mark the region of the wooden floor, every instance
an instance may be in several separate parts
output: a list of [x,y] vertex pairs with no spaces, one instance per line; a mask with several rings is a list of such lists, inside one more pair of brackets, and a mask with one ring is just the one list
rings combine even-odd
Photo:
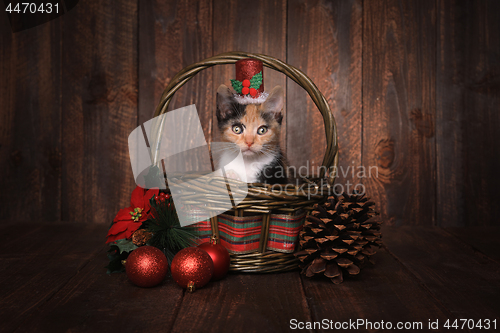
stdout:
[[[229,332],[277,332],[290,331],[296,323],[327,320],[337,325],[362,319],[374,325],[372,330],[360,325],[359,332],[372,331],[383,321],[395,326],[399,322],[422,322],[424,332],[429,332],[428,323],[438,321],[440,332],[489,331],[500,331],[500,251],[497,239],[500,228],[448,229],[426,228],[383,228],[384,247],[375,255],[376,265],[365,269],[355,278],[347,279],[340,285],[335,285],[327,280],[302,278],[298,272],[264,275],[232,274],[191,294],[185,292],[169,278],[159,287],[148,289],[137,288],[129,283],[125,274],[106,275],[107,257],[104,242],[107,226],[101,225],[82,226],[78,224],[44,224],[26,223],[6,223],[0,229],[2,236],[0,247],[0,331],[5,332]],[[479,329],[470,330],[455,329],[446,330],[443,326],[448,319],[460,319],[491,320],[491,330]],[[320,328],[305,331],[325,331]],[[496,318],[497,330],[492,329]]]

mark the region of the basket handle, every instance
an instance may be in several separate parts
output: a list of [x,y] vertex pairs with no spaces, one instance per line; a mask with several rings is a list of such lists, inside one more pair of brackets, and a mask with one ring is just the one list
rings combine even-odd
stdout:
[[[155,111],[154,116],[155,117],[165,113],[175,92],[191,79],[199,72],[205,69],[216,65],[227,64],[233,64],[240,59],[253,58],[261,60],[264,66],[283,73],[294,81],[307,92],[323,116],[327,146],[323,160],[322,166],[329,169],[328,181],[331,186],[335,179],[338,162],[338,147],[337,128],[334,117],[324,96],[319,90],[309,77],[306,76],[302,71],[275,58],[265,55],[242,52],[227,52],[206,59],[186,67],[175,75],[163,92],[159,103]],[[153,157],[153,163],[157,162],[156,152]],[[320,177],[324,177],[324,170],[322,167]]]

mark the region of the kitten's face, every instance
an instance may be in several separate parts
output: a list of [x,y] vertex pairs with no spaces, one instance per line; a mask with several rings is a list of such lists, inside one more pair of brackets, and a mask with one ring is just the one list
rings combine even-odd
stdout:
[[278,145],[280,130],[280,124],[272,117],[265,114],[262,105],[249,104],[245,106],[241,116],[228,121],[222,129],[223,140],[237,144],[245,156],[249,156],[260,153],[263,154],[272,147]]
[[231,92],[225,85],[221,85],[218,90],[217,99],[217,112],[218,124],[224,141],[235,143],[241,150],[244,156],[272,155],[276,154],[279,147],[279,140],[282,116],[283,100],[283,90],[279,87],[275,87],[265,102],[261,104],[255,104],[241,105],[235,100]]

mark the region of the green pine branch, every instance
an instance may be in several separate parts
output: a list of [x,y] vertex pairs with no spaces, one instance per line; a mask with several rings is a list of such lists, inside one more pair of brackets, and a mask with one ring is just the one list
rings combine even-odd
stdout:
[[[181,227],[177,214],[175,210],[173,200],[169,199],[166,203],[157,204],[153,196],[150,200],[151,208],[151,217],[146,221],[143,224],[153,235],[148,244],[157,247],[165,253],[170,263],[177,252],[186,247],[194,246],[197,238],[193,227]],[[168,203],[170,203],[170,207],[168,207]]]

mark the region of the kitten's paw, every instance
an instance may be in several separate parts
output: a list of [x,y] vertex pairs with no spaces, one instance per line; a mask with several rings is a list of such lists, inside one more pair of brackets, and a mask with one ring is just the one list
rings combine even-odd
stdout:
[[226,177],[231,179],[235,179],[236,180],[241,181],[241,179],[238,173],[237,174],[234,170],[230,169],[232,170],[226,170]]

